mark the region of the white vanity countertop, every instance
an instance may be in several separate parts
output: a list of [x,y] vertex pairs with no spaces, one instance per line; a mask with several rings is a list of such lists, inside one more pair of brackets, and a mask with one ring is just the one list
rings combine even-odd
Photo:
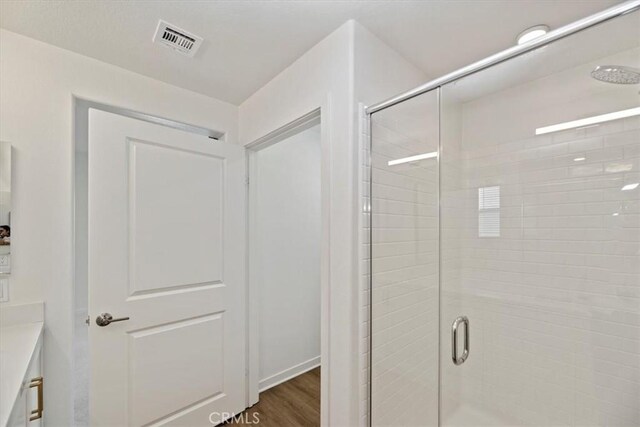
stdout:
[[35,322],[9,326],[0,328],[0,426],[6,426],[9,416],[21,389],[26,374],[42,336],[43,328],[43,322]]

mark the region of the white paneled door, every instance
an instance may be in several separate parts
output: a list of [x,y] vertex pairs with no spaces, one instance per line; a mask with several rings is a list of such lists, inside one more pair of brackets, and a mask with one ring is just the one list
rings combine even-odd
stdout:
[[[218,422],[225,413],[238,413],[244,409],[245,391],[245,160],[243,148],[190,133],[97,110],[89,110],[89,309],[91,317],[90,334],[90,417],[92,426],[139,426],[156,425],[209,426]],[[106,326],[98,326],[96,317],[107,312],[115,319]]]

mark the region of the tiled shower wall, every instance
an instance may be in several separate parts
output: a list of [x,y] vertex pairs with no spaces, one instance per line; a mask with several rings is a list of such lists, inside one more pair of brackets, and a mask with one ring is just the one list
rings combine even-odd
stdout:
[[[455,102],[445,86],[442,93],[441,212],[441,347],[441,425],[503,425],[637,426],[640,414],[637,403],[640,397],[640,188],[622,191],[623,186],[640,182],[640,121],[637,117],[549,135],[534,136],[535,127],[640,105],[639,91],[610,85],[594,86],[587,73],[598,63],[632,63],[640,58],[638,49],[470,101]],[[411,108],[386,110],[374,115],[372,144],[373,184],[373,425],[437,425],[437,344],[437,256],[437,177],[434,163],[388,168],[386,161],[435,150],[433,139],[419,122],[438,115],[416,104]],[[487,187],[500,187],[498,237],[480,237],[478,191]],[[464,365],[451,364],[450,329],[454,317],[465,314],[471,319],[471,355]],[[364,270],[368,271],[368,185],[365,181]],[[363,278],[363,311],[369,309],[368,278]],[[367,371],[362,373],[362,387],[367,387]],[[369,179],[365,159],[364,178]],[[363,325],[365,338],[369,325]]]
[[[451,296],[462,300],[460,311],[471,318],[473,334],[473,355],[462,369],[450,366],[444,378],[463,376],[460,401],[497,408],[520,424],[545,425],[555,420],[568,425],[595,425],[636,425],[640,415],[636,399],[640,396],[640,372],[639,319],[640,293],[639,269],[640,213],[637,190],[620,191],[625,182],[638,182],[638,176],[623,172],[627,168],[637,169],[639,163],[640,129],[638,120],[626,120],[600,128],[584,138],[559,142],[560,134],[547,140],[556,142],[543,146],[538,138],[521,144],[531,144],[529,152],[534,158],[524,162],[533,166],[528,170],[518,161],[522,180],[500,174],[511,162],[481,165],[487,160],[482,153],[465,152],[469,165],[468,189],[457,195],[466,199],[468,216],[461,218],[462,248],[459,294]],[[501,237],[494,239],[478,238],[478,187],[501,183]],[[568,164],[584,154],[590,161],[579,166]],[[523,149],[515,158],[527,155]]]
[[371,297],[373,314],[372,350],[372,413],[373,425],[388,426],[437,425],[438,385],[438,236],[437,163],[435,159],[392,166],[388,166],[388,161],[437,150],[438,140],[437,115],[437,97],[431,94],[416,105],[407,104],[404,109],[383,111],[373,116],[371,164],[373,184],[371,204],[373,293]]
[[[442,282],[443,338],[456,315],[465,314],[471,319],[471,354],[466,363],[458,367],[449,362],[450,348],[442,346],[442,420],[452,425],[477,425],[483,422],[459,415],[484,413],[486,424],[507,425],[637,426],[640,415],[640,188],[622,191],[623,186],[640,182],[640,119],[636,117],[579,129],[534,137],[535,122],[558,123],[563,116],[576,118],[640,105],[638,92],[610,85],[596,86],[597,92],[587,93],[579,84],[569,88],[595,65],[589,65],[461,105],[462,136],[443,131],[443,144],[460,145],[459,153],[444,152],[442,183],[442,254],[453,254],[451,264],[443,261]],[[479,189],[496,186],[500,188],[499,237],[479,237]],[[541,106],[532,101],[554,91],[565,91],[563,102]],[[452,168],[459,168],[458,182],[452,184],[446,177]],[[443,103],[447,104],[447,87],[442,91]],[[452,116],[442,116],[445,123]]]

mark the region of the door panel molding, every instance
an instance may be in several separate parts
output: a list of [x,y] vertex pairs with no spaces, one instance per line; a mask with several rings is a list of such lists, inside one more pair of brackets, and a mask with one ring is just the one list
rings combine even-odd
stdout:
[[94,317],[100,313],[112,313],[114,317],[129,317],[127,321],[89,329],[91,375],[90,416],[92,425],[177,425],[210,426],[209,415],[215,412],[237,413],[244,410],[245,368],[245,306],[246,162],[243,147],[222,142],[212,142],[209,138],[103,111],[91,110],[89,114],[89,313]]

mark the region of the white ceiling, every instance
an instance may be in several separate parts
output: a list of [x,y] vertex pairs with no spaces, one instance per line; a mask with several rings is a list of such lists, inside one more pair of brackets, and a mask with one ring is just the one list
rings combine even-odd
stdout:
[[[259,1],[181,1],[159,0],[102,1],[98,0],[66,1],[1,0],[0,5],[0,27],[185,88],[238,105],[346,20],[354,18],[431,77],[438,76],[513,45],[515,36],[527,27],[543,23],[555,28],[618,3],[614,0],[509,0],[341,1],[337,0]],[[159,18],[205,38],[205,43],[193,59],[151,42]]]

